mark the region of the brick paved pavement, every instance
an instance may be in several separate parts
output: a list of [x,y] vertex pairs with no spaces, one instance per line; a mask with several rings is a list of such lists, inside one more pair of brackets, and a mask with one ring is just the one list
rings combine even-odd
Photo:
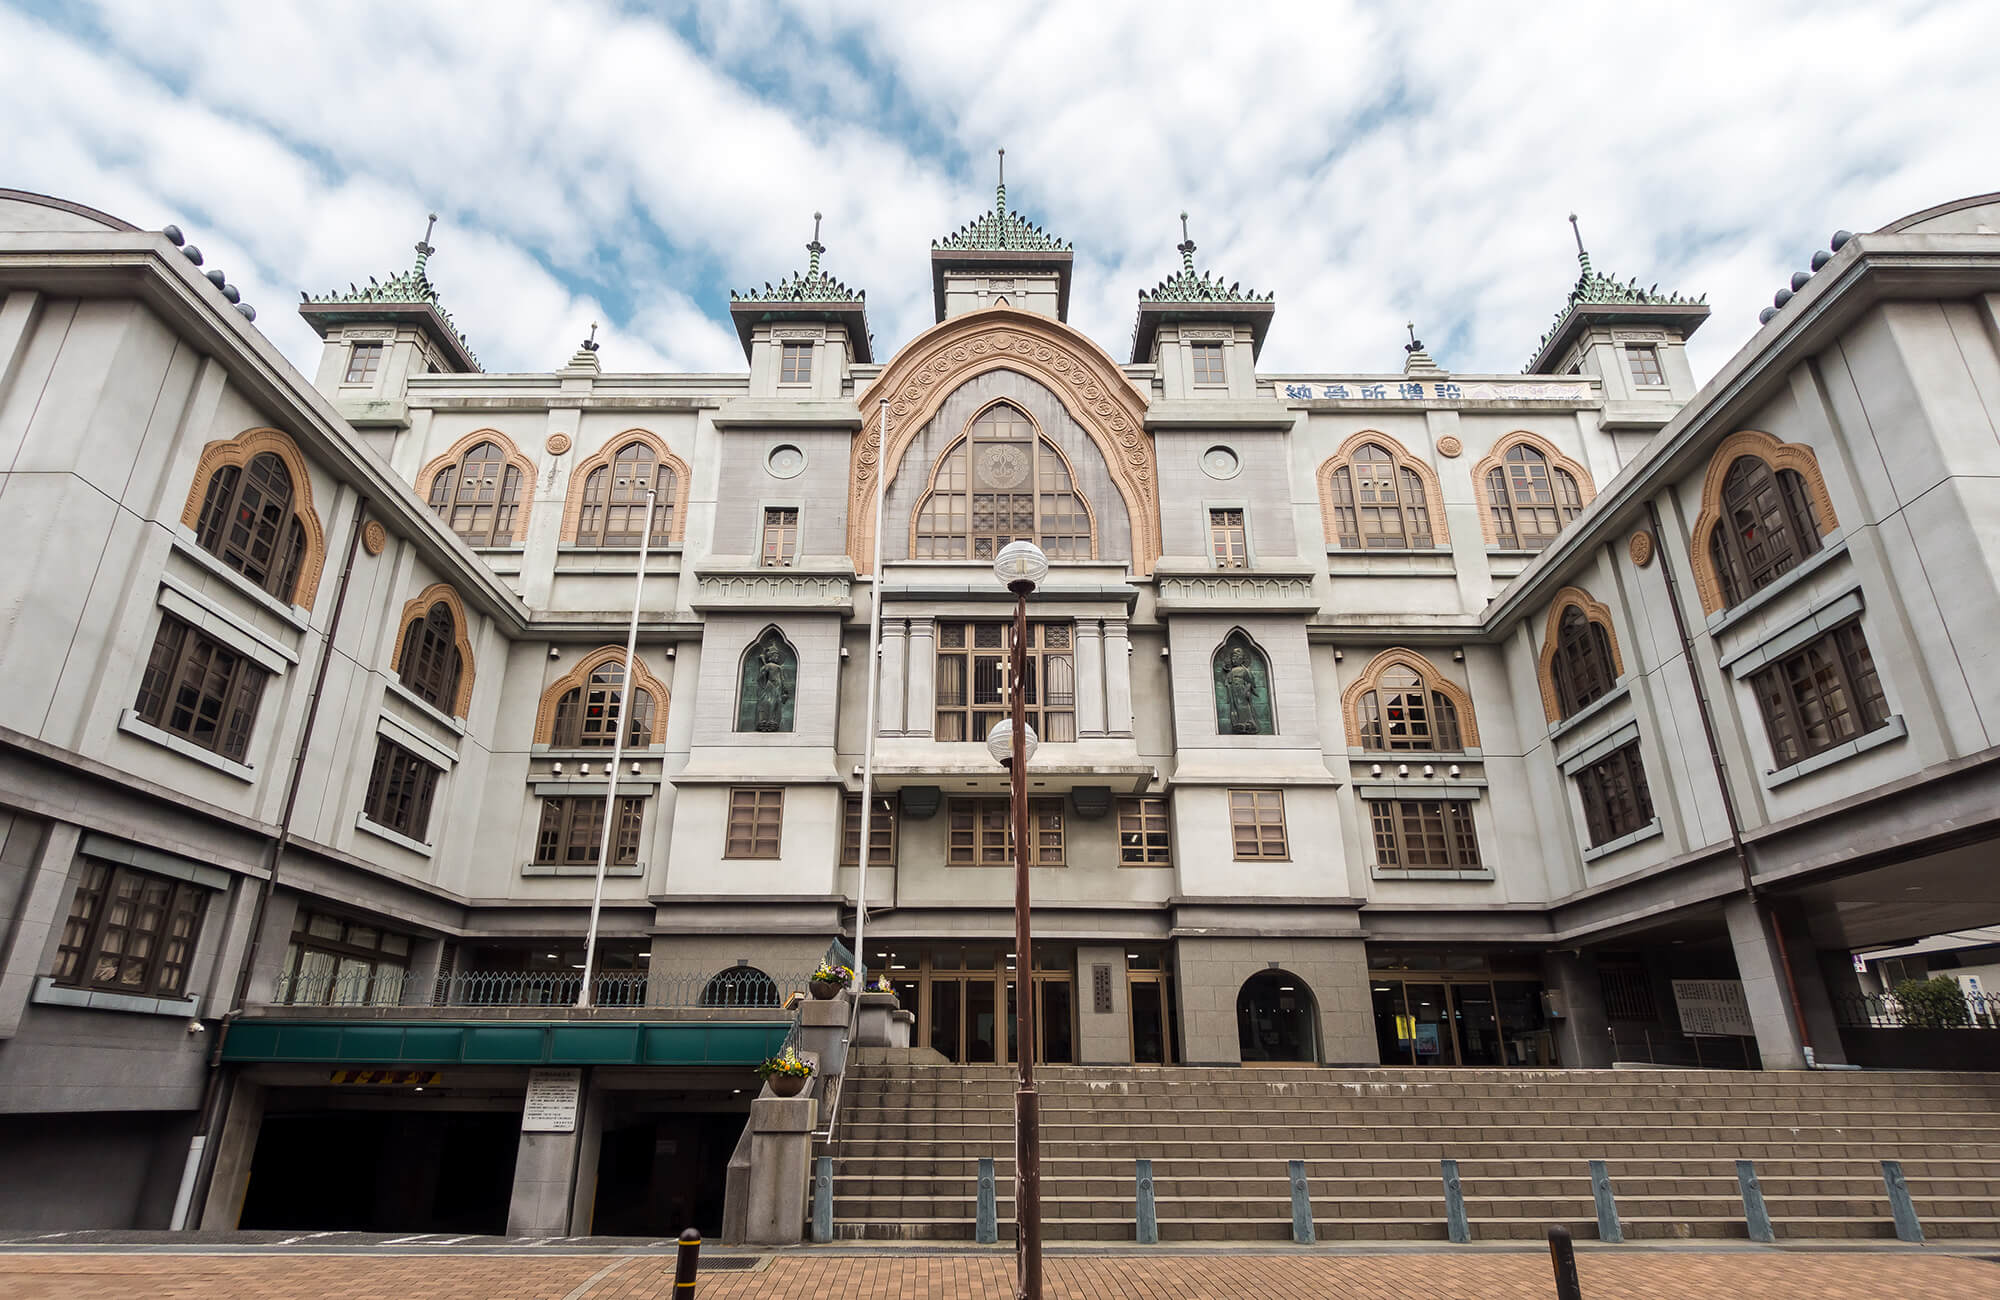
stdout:
[[[671,1296],[671,1255],[377,1254],[151,1254],[94,1252],[0,1255],[0,1295],[12,1300],[304,1300],[666,1300]],[[1051,1257],[1047,1262],[1048,1300],[1291,1300],[1546,1300],[1554,1294],[1545,1255],[1470,1251],[1451,1254],[1315,1255],[1104,1255]],[[1970,1258],[1898,1252],[1804,1252],[1585,1251],[1578,1258],[1585,1300],[1898,1300],[1990,1300],[2000,1293],[2000,1264]],[[777,1257],[760,1271],[707,1274],[698,1300],[1004,1300],[1011,1295],[1011,1257],[1003,1254],[879,1255],[802,1254]]]

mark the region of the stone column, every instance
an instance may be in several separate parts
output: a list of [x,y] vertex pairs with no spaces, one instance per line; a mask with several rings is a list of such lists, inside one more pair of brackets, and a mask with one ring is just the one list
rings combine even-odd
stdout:
[[1105,680],[1102,624],[1100,620],[1084,619],[1075,626],[1076,643],[1074,653],[1075,700],[1077,730],[1079,738],[1103,736],[1105,730]]
[[934,686],[936,655],[934,644],[934,619],[927,617],[914,617],[908,620],[907,679],[905,714],[905,734],[913,736],[929,736],[933,734],[935,709]]
[[1105,732],[1114,737],[1129,737],[1132,733],[1131,649],[1126,618],[1104,619]]
[[569,1235],[573,1185],[586,1126],[584,1113],[588,1099],[587,1074],[579,1070],[577,1120],[569,1132],[521,1132],[506,1228],[508,1236],[551,1237]]
[[206,1200],[199,1216],[200,1229],[232,1231],[238,1227],[251,1173],[251,1167],[264,1113],[265,1088],[236,1079],[232,1084],[221,1129],[211,1138],[215,1148]]
[[879,735],[901,735],[905,729],[906,707],[907,660],[909,647],[907,619],[884,619],[879,673]]
[[1743,984],[1763,1068],[1769,1070],[1791,1070],[1804,1068],[1805,1062],[1790,1010],[1784,977],[1773,942],[1757,903],[1747,896],[1737,896],[1725,903],[1725,915],[1740,980]]
[[1542,968],[1545,985],[1561,997],[1566,1015],[1551,1024],[1561,1066],[1572,1068],[1609,1068],[1614,1060],[1607,1032],[1608,1022],[1603,1004],[1601,987],[1592,961],[1560,950],[1543,955]]
[[[78,826],[66,823],[48,824],[29,861],[13,926],[0,949],[0,1041],[10,1037],[17,1031],[37,977],[44,973],[43,956],[53,932],[64,924],[70,895],[69,876],[81,840]],[[15,837],[31,842],[17,821]]]
[[810,1096],[787,1099],[766,1095],[754,1100],[750,1121],[749,1185],[744,1240],[749,1244],[788,1245],[802,1241],[807,1211],[812,1137],[819,1102]]
[[1847,1059],[1841,1042],[1831,989],[1824,973],[1827,964],[1822,958],[1830,955],[1844,962],[1846,954],[1821,954],[1813,945],[1803,910],[1796,902],[1787,901],[1771,903],[1775,923],[1782,925],[1793,975],[1817,1064],[1846,1064]]

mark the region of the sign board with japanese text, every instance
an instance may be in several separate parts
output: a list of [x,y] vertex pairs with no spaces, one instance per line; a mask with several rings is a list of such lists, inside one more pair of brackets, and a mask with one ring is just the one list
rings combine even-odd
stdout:
[[1755,1036],[1743,983],[1733,980],[1673,980],[1672,987],[1683,1033],[1692,1036]]
[[579,1107],[581,1070],[573,1069],[531,1069],[521,1128],[523,1132],[567,1133],[575,1131]]

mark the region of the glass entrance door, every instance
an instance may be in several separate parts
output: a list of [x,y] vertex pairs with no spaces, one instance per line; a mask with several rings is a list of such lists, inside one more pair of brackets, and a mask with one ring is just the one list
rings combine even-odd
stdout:
[[1128,995],[1133,1060],[1135,1064],[1172,1064],[1176,1059],[1172,1025],[1174,1021],[1171,978],[1162,972],[1135,972],[1129,974]]
[[[923,1041],[951,1062],[967,1064],[1006,1064],[1016,1059],[1015,976],[1012,960],[992,949],[958,949],[877,955],[888,966],[892,988],[924,1029]],[[1036,1061],[1066,1065],[1074,1060],[1075,1016],[1072,973],[1067,968],[1037,969],[1032,976],[1035,1001]],[[1036,953],[1039,964],[1071,960],[1070,952]]]
[[1459,1054],[1459,1064],[1467,1066],[1497,1066],[1505,1064],[1495,1012],[1493,989],[1489,982],[1448,984],[1453,1026]]
[[1375,973],[1370,979],[1380,1059],[1386,1064],[1453,1067],[1551,1067],[1557,1064],[1552,1037],[1541,1015],[1541,985],[1536,981]]

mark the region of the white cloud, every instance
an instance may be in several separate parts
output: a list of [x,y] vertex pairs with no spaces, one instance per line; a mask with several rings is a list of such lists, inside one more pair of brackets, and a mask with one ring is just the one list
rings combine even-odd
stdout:
[[1508,372],[1524,362],[1576,274],[1565,214],[1577,210],[1598,267],[1709,297],[1716,314],[1692,347],[1698,372],[1710,372],[1754,330],[1756,309],[1837,225],[1861,229],[1992,184],[2000,7],[1975,3],[1661,7],[1319,4],[1269,8],[1149,3],[986,7],[794,3],[789,11],[711,1],[664,19],[598,4],[348,4],[335,11],[241,0],[178,6],[99,0],[96,41],[9,12],[0,0],[0,113],[12,126],[4,183],[51,190],[153,226],[177,219],[241,282],[272,338],[303,363],[317,348],[290,308],[298,288],[319,289],[405,266],[425,209],[443,212],[434,271],[450,307],[487,365],[503,369],[555,366],[597,318],[612,368],[741,368],[725,288],[775,280],[801,264],[812,210],[825,211],[829,269],[868,294],[880,352],[930,323],[926,245],[991,202],[991,149],[1006,145],[1014,204],[1078,245],[1072,321],[1122,357],[1138,291],[1174,269],[1179,210],[1190,209],[1202,264],[1278,297],[1267,370],[1393,370],[1404,319],[1413,319],[1448,368]]

